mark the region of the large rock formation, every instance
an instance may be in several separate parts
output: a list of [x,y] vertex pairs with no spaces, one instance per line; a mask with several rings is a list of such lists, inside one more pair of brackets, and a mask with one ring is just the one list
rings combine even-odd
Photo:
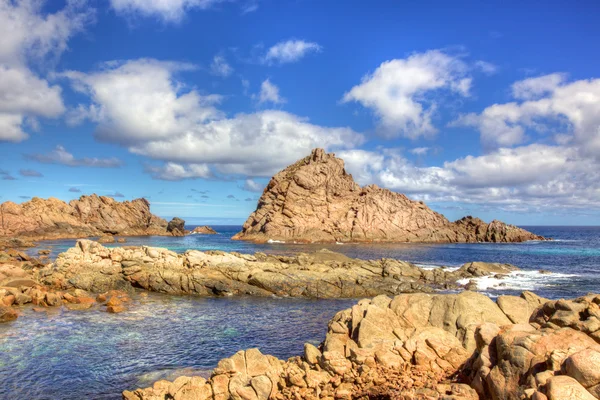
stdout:
[[76,200],[72,200],[68,204],[55,198],[43,199],[36,197],[29,201],[21,204],[6,202],[0,205],[0,236],[8,237],[14,236],[43,239],[73,238],[112,235],[166,235],[167,222],[151,213],[149,202],[143,198],[130,201],[119,202],[110,197],[99,196],[95,195],[83,196]]
[[290,240],[312,242],[369,242],[373,241],[396,242],[519,242],[529,240],[542,240],[543,238],[517,227],[494,220],[488,224],[477,218],[467,217],[452,223],[442,215],[431,210],[424,203],[411,200],[404,195],[372,185],[361,188],[344,169],[344,162],[333,154],[327,154],[321,149],[315,149],[309,156],[284,169],[272,178],[259,200],[257,208],[246,221],[241,232],[235,235],[234,239],[261,241],[274,240]]
[[340,254],[325,250],[310,254],[299,254],[295,256],[281,256],[258,253],[251,255],[218,251],[206,251],[189,250],[182,255],[163,248],[141,247],[127,247],[107,248],[96,242],[80,239],[75,247],[59,255],[54,263],[38,272],[40,282],[63,290],[76,288],[96,292],[126,288],[132,286],[163,293],[208,296],[240,295],[309,297],[320,298],[345,298],[375,296],[381,294],[393,295],[408,292],[430,292],[437,288],[462,288],[456,281],[486,275],[510,273],[515,267],[503,264],[469,263],[456,271],[449,271],[442,268],[431,270],[421,269],[410,263],[391,259],[369,260],[352,259]]
[[391,298],[384,296],[361,300],[352,308],[341,311],[330,321],[325,341],[318,348],[306,343],[303,356],[282,361],[253,349],[242,351],[220,361],[208,380],[198,377],[181,377],[173,382],[159,381],[153,387],[123,392],[125,400],[177,399],[376,399],[438,399],[473,400],[477,399],[506,400],[528,399],[545,400],[594,399],[600,398],[600,295],[591,295],[573,300],[550,301],[525,291],[520,297],[503,296],[496,303],[484,295],[466,291],[457,295],[404,294]]

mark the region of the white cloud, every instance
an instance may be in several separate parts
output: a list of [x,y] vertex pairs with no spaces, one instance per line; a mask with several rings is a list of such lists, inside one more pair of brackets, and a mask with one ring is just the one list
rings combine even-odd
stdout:
[[550,94],[560,85],[566,80],[566,74],[555,73],[547,75],[533,78],[529,78],[521,81],[515,82],[512,86],[512,90],[513,96],[517,99],[529,100]]
[[396,152],[347,151],[338,153],[346,162],[346,167],[361,184],[374,183],[409,195],[419,200],[443,202],[457,202],[501,206],[510,211],[517,208],[530,211],[540,209],[589,208],[600,209],[600,163],[571,147],[565,147],[535,144],[512,149],[499,149],[486,155],[477,157],[470,156],[449,162],[440,167],[417,167]]
[[52,164],[57,164],[75,167],[85,166],[86,167],[113,168],[121,166],[123,163],[118,159],[114,157],[108,158],[85,157],[81,158],[77,158],[66,150],[63,146],[58,145],[54,150],[47,154],[28,154],[24,156],[27,158],[41,163]]
[[160,167],[152,166],[146,166],[146,171],[150,173],[154,179],[173,181],[179,181],[185,179],[209,178],[213,176],[207,164],[189,164],[185,166],[183,165],[169,162]]
[[16,142],[20,142],[28,138],[28,134],[22,130],[23,116],[20,114],[12,114],[0,113],[0,141]]
[[217,76],[226,77],[230,76],[233,72],[233,68],[228,64],[224,56],[220,55],[216,55],[213,59],[210,68],[212,74]]
[[179,22],[184,16],[187,11],[193,9],[207,9],[212,7],[217,4],[224,2],[224,0],[110,0],[112,8],[118,13],[124,15],[134,15],[138,14],[147,17],[155,17],[161,19],[166,22]]
[[373,110],[378,119],[381,132],[384,136],[391,137],[402,136],[415,139],[420,136],[430,136],[436,133],[437,129],[433,126],[432,118],[437,106],[435,102],[427,100],[426,93],[445,89],[463,96],[468,96],[471,84],[471,78],[467,76],[468,68],[462,60],[437,50],[433,50],[423,53],[416,53],[405,59],[396,59],[382,63],[373,73],[364,77],[361,84],[354,87],[344,95],[343,102],[355,101]]
[[258,96],[259,103],[270,102],[274,104],[281,104],[286,102],[286,99],[280,96],[279,92],[279,88],[275,84],[271,83],[269,79],[264,80],[261,85],[261,90]]
[[246,179],[242,188],[244,190],[251,192],[255,192],[260,193],[258,192],[263,192],[265,186],[251,179]]
[[268,49],[267,53],[264,57],[264,62],[270,64],[277,63],[282,64],[295,62],[299,60],[309,53],[319,52],[323,49],[318,43],[312,42],[307,42],[303,40],[288,40],[280,42]]
[[185,91],[185,85],[175,81],[173,75],[185,66],[151,60],[136,60],[119,64],[109,65],[101,71],[88,74],[70,72],[65,75],[71,78],[79,89],[90,96],[92,104],[81,106],[82,110],[89,110],[89,117],[99,124],[96,136],[102,140],[118,143],[128,147],[130,151],[158,160],[180,164],[208,164],[215,174],[244,174],[252,176],[270,176],[275,172],[309,153],[313,147],[338,148],[351,148],[363,142],[363,137],[349,128],[338,127],[332,128],[312,124],[305,118],[281,111],[266,110],[251,114],[239,114],[228,118],[215,107],[221,97],[212,95],[201,96],[195,90]]
[[527,101],[495,104],[484,109],[480,114],[470,113],[453,122],[451,126],[463,125],[476,127],[480,132],[482,141],[487,148],[504,147],[521,144],[538,135],[552,135],[559,145],[570,143],[588,154],[598,156],[600,152],[600,79],[581,80],[566,83],[564,74],[552,74],[535,78],[531,78],[515,83],[512,87],[514,96]]
[[410,150],[410,151],[412,154],[420,156],[425,155],[431,150],[429,147],[418,147]]
[[56,59],[67,49],[67,43],[73,34],[83,29],[93,18],[94,10],[88,7],[85,1],[69,1],[64,8],[50,14],[43,14],[44,1],[25,0],[17,2],[7,1],[0,1],[0,141],[18,142],[27,139],[28,135],[25,131],[23,125],[28,122],[35,128],[37,124],[35,116],[54,118],[65,112],[61,96],[61,89],[57,86],[51,86],[47,81],[30,70],[28,66],[29,61],[44,62],[49,58]]
[[498,67],[492,63],[481,60],[479,60],[474,63],[474,67],[482,72],[487,75],[491,75],[495,74],[498,70]]
[[71,71],[63,74],[74,82],[75,88],[90,96],[93,103],[87,107],[79,106],[71,116],[71,120],[76,121],[86,117],[100,124],[96,132],[96,137],[103,141],[127,143],[172,137],[183,132],[194,130],[197,126],[222,115],[214,106],[221,101],[221,97],[214,95],[202,96],[195,90],[183,91],[184,85],[171,78],[175,72],[194,68],[187,64],[161,62],[154,60],[142,59],[121,64],[108,64],[105,69],[95,73],[87,74]]

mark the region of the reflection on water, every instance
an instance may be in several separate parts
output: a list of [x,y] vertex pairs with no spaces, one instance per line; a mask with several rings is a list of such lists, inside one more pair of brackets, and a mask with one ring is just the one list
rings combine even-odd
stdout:
[[122,390],[151,385],[155,380],[193,373],[206,376],[221,358],[230,356],[240,349],[258,347],[264,352],[284,359],[302,353],[304,342],[319,343],[324,337],[329,319],[338,311],[354,304],[356,300],[327,300],[230,298],[226,299],[182,297],[152,295],[138,298],[130,310],[120,314],[109,314],[99,309],[87,311],[59,311],[48,314],[33,312],[31,308],[24,309],[24,315],[14,322],[0,325],[0,399],[119,399]]

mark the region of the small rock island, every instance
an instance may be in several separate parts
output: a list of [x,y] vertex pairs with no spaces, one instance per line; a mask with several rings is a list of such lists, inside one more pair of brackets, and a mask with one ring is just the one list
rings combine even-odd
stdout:
[[360,187],[346,171],[342,159],[317,148],[311,154],[276,174],[269,182],[258,202],[257,209],[249,216],[242,229],[233,239],[266,242],[270,240],[306,242],[519,242],[545,239],[518,227],[495,220],[488,224],[478,218],[466,217],[452,223],[442,215],[432,210],[422,202],[410,200],[407,196],[373,185]]

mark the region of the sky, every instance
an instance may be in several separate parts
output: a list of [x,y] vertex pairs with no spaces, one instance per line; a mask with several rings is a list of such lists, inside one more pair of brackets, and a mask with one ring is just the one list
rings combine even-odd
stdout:
[[192,223],[241,224],[253,210],[271,175],[320,147],[339,155],[360,185],[373,183],[424,202],[453,220],[470,215],[522,225],[600,225],[600,23],[600,2],[583,0],[576,2],[468,1],[438,2],[295,0],[0,0],[0,201],[24,202],[35,196],[70,200],[91,192],[121,200],[147,197],[154,213],[165,217],[180,216]]

